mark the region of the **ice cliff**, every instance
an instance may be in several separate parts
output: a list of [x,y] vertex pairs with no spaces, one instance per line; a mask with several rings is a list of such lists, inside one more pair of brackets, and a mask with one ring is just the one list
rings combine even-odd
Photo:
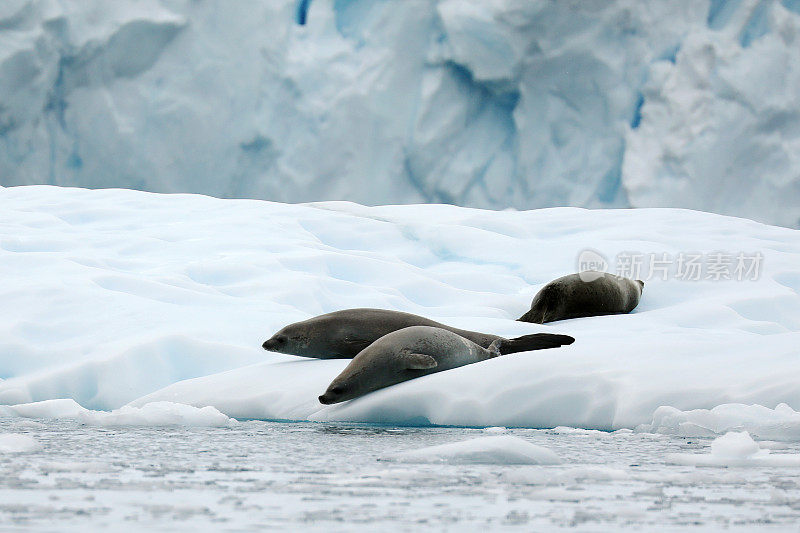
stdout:
[[285,201],[346,199],[367,204],[441,202],[489,208],[555,206],[684,206],[797,227],[800,213],[800,8],[798,0],[568,1],[500,0],[273,0],[265,2],[50,0],[4,0],[0,5],[0,185],[43,184],[133,188],[162,192],[197,192],[222,197],[249,197]]

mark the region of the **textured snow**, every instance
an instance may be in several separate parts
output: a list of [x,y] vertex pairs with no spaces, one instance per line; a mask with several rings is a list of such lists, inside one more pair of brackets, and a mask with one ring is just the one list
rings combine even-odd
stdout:
[[800,467],[800,454],[772,454],[770,449],[761,449],[748,432],[729,432],[715,439],[711,444],[709,454],[667,454],[667,461],[676,464],[700,466],[739,467]]
[[535,464],[550,465],[562,463],[559,457],[552,451],[545,447],[533,444],[520,437],[508,435],[484,437],[427,447],[397,454],[393,456],[383,458],[384,461],[392,461],[410,463],[486,464],[506,465]]
[[33,438],[26,435],[14,433],[0,433],[0,453],[26,453],[39,451],[43,449],[42,445]]
[[415,0],[376,2],[369,0],[276,0],[254,3],[197,2],[190,0],[5,0],[0,7],[0,185],[45,184],[130,188],[291,201],[346,199],[368,204],[438,202],[484,207],[601,206],[680,206],[748,217],[795,227],[800,217],[800,135],[798,115],[800,72],[800,10],[796,1],[639,1]]
[[[0,188],[0,312],[0,404],[32,410],[30,416],[75,417],[80,410],[111,411],[126,406],[144,409],[153,401],[216,408],[224,417],[424,425],[555,427],[612,430],[654,423],[654,411],[665,405],[684,412],[729,404],[800,407],[800,367],[796,364],[800,334],[800,232],[712,214],[673,209],[587,210],[573,208],[498,212],[439,205],[368,207],[342,202],[300,205],[118,190],[96,191],[39,186]],[[284,325],[329,311],[352,307],[378,307],[417,313],[455,326],[508,336],[544,331],[571,334],[577,341],[568,347],[510,355],[413,380],[341,404],[323,407],[316,399],[348,361],[306,359],[262,351],[261,342]],[[612,258],[622,250],[676,254],[681,250],[763,253],[762,270],[757,281],[648,279],[641,304],[632,314],[579,319],[543,325],[516,322],[542,284],[575,269],[578,254],[588,246]],[[714,429],[746,428],[760,408],[752,406]],[[780,423],[758,437],[774,440],[796,440],[796,427]],[[652,431],[674,423],[659,415]],[[598,438],[598,433],[584,432],[582,438]],[[61,398],[76,402],[40,403]],[[789,409],[778,407],[776,421]]]

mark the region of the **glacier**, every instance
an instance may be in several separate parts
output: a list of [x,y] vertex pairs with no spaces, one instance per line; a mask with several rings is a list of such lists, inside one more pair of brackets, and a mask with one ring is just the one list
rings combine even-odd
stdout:
[[106,2],[102,0],[6,0],[0,4],[0,186],[42,184],[189,193],[290,202],[344,199],[364,204],[437,202],[492,209],[559,206],[604,207],[683,207],[745,217],[795,228],[800,220],[800,4],[795,0],[677,0],[672,2],[485,0],[281,0],[231,3],[160,0]]

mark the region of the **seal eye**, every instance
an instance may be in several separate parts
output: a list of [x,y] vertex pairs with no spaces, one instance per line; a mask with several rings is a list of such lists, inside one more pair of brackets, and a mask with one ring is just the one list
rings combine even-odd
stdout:
[[281,336],[276,338],[277,343],[281,345],[285,344],[287,342],[287,338],[285,336]]
[[336,394],[340,394],[345,391],[343,386],[336,386],[330,390],[331,393]]

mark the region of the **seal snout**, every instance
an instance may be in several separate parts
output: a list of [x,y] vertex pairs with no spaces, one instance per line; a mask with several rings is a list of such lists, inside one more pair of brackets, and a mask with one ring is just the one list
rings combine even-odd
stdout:
[[321,404],[328,405],[334,403],[332,398],[327,393],[324,394],[318,397],[318,399]]
[[276,335],[271,338],[265,341],[262,345],[265,350],[272,351],[280,351],[280,348],[287,344],[287,337],[283,335]]

